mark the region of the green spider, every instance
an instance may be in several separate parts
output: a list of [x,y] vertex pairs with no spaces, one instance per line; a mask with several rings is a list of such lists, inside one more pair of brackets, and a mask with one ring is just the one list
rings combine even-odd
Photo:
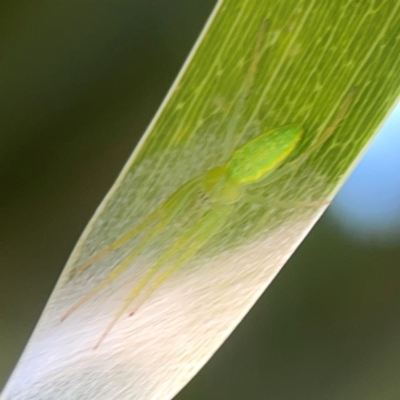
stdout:
[[[79,274],[108,253],[119,248],[136,235],[143,234],[140,244],[128,254],[126,258],[101,282],[90,292],[82,298],[64,314],[62,321],[119,276],[145,249],[151,241],[167,227],[169,223],[179,218],[186,209],[194,206],[199,207],[198,215],[201,215],[173,244],[155,263],[135,287],[98,342],[97,347],[126,310],[138,296],[142,296],[131,316],[151,294],[158,287],[177,269],[194,255],[222,228],[235,208],[236,204],[243,199],[247,185],[257,182],[266,177],[282,164],[293,151],[304,133],[301,127],[294,125],[274,129],[255,138],[234,152],[231,158],[224,165],[215,167],[203,174],[190,180],[182,186],[151,213],[138,225],[76,269],[70,278]],[[350,104],[348,100],[336,119],[336,123],[328,129],[321,141],[325,141],[333,132]],[[315,146],[309,146],[308,154]]]
[[[239,202],[244,202],[247,186],[260,181],[279,168],[292,154],[302,137],[303,129],[298,124],[273,129],[253,139],[235,151],[225,164],[217,166],[190,180],[180,187],[136,226],[74,270],[71,275],[71,280],[107,254],[121,247],[134,237],[141,235],[139,243],[96,287],[83,297],[66,312],[62,318],[62,322],[106,286],[119,277],[126,268],[161,234],[174,222],[183,220],[187,211],[195,211],[195,217],[173,243],[155,262],[133,289],[120,309],[102,334],[95,347],[98,347],[119,319],[136,299],[136,303],[130,315],[133,315],[155,290],[178,269],[204,247],[224,226]],[[352,90],[331,125],[305,150],[301,156],[295,157],[286,164],[292,168],[299,166],[314,150],[322,145],[334,132],[348,111],[354,97],[354,90]],[[259,57],[258,49],[261,35],[259,35],[254,58],[250,70],[250,76],[245,83],[248,90],[251,85]],[[280,175],[276,171],[267,184],[272,184]]]

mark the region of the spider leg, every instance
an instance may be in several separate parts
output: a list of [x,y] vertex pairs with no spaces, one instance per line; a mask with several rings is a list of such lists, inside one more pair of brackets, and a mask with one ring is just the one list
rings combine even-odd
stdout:
[[219,208],[213,209],[206,214],[191,227],[188,231],[175,241],[175,243],[164,253],[134,288],[122,306],[107,327],[94,347],[97,348],[133,301],[137,298],[156,275],[163,266],[180,253],[183,249],[187,248],[169,267],[161,276],[152,283],[150,289],[145,293],[145,297],[130,315],[132,315],[154,290],[187,260],[198,252],[210,238],[214,235],[227,219],[231,210],[231,206],[223,206]]
[[[240,89],[240,94],[233,108],[233,117],[232,117],[228,127],[226,150],[225,158],[228,159],[232,154],[236,148],[239,141],[240,141],[241,137],[237,135],[237,128],[244,105],[247,100],[252,89],[260,59],[262,55],[265,36],[269,21],[267,20],[263,20],[257,34],[256,40],[252,54],[249,68],[244,78],[243,84]],[[235,141],[235,135],[237,136]]]
[[159,216],[162,207],[159,207],[149,215],[140,223],[134,228],[123,235],[121,237],[105,248],[97,253],[92,257],[82,264],[70,273],[69,281],[81,273],[94,263],[112,251],[117,249],[127,242],[130,239],[142,231],[148,228]]
[[[147,232],[138,246],[128,254],[126,258],[121,263],[115,267],[109,275],[100,282],[97,286],[84,296],[77,302],[65,313],[61,319],[62,322],[110,283],[120,276],[125,269],[140,255],[147,246],[157,235],[163,231],[168,224],[180,211],[185,210],[185,206],[190,205],[190,203],[194,198],[194,193],[198,188],[198,179],[194,179],[183,186],[173,195],[157,210],[153,214],[156,212],[161,215],[159,221],[151,230]],[[119,239],[119,244],[123,238],[126,242],[128,234],[126,234]],[[131,234],[132,234],[133,230],[128,233]],[[148,218],[143,222],[147,222]],[[136,228],[134,230],[136,233]]]
[[200,240],[192,246],[186,251],[165,271],[151,283],[149,288],[142,297],[137,303],[134,308],[130,313],[129,316],[133,316],[157,288],[177,270],[181,266],[193,256],[205,245],[207,239],[205,240]]
[[98,293],[105,287],[110,283],[120,276],[125,269],[131,264],[134,259],[140,255],[150,241],[163,229],[166,224],[166,220],[161,220],[146,236],[140,244],[118,265],[114,268],[110,274],[100,282],[97,286],[84,296],[70,308],[68,310],[61,319],[62,322],[69,317],[73,313],[85,303]]
[[299,200],[290,200],[268,199],[268,202],[263,195],[254,194],[250,194],[246,193],[245,198],[246,202],[248,202],[258,206],[263,207],[267,204],[268,206],[273,205],[282,207],[286,207],[290,206],[295,207],[316,207],[329,206],[333,200],[326,199],[312,200],[307,201]]
[[112,251],[118,249],[130,239],[144,231],[159,219],[166,225],[171,219],[190,202],[193,197],[193,195],[198,186],[198,180],[196,177],[185,184],[174,193],[163,203],[159,206],[135,227],[120,237],[104,249],[100,251],[83,263],[70,274],[69,281],[81,273],[97,261]]

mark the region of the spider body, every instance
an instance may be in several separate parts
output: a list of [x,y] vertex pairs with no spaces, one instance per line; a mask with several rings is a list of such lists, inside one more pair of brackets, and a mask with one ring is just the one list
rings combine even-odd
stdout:
[[[311,154],[319,148],[329,139],[345,116],[353,101],[355,92],[353,87],[330,125],[312,139],[300,155],[294,157],[293,152],[303,136],[303,129],[298,125],[283,126],[268,131],[254,138],[231,153],[229,159],[223,164],[212,168],[182,185],[136,226],[72,271],[71,279],[85,270],[107,254],[129,243],[130,238],[137,237],[137,244],[106,278],[68,310],[61,319],[64,320],[114,280],[144,252],[154,240],[164,233],[169,233],[169,228],[177,225],[179,232],[173,240],[172,245],[163,252],[135,286],[98,341],[96,347],[100,344],[124,312],[133,304],[132,315],[158,287],[186,262],[194,256],[218,232],[222,230],[237,204],[246,201],[246,187],[267,177],[269,185],[291,170],[303,164]],[[264,34],[267,21],[263,21],[259,30],[252,59],[233,113],[231,128],[227,134],[227,149],[233,147],[234,138],[237,137],[237,120],[240,116],[253,84],[255,75],[262,51]]]
[[123,306],[100,339],[99,344],[127,308],[139,297],[133,314],[158,286],[185,262],[196,254],[223,226],[234,209],[235,204],[242,200],[245,193],[245,186],[261,180],[281,165],[294,150],[302,135],[302,129],[294,125],[273,129],[255,138],[236,150],[225,164],[215,167],[185,183],[152,212],[138,225],[76,269],[70,277],[75,277],[108,253],[124,245],[136,235],[141,235],[141,241],[125,258],[102,282],[67,311],[62,320],[66,318],[116,278],[146,249],[150,242],[167,229],[169,224],[179,220],[187,212],[193,212],[194,217],[189,226],[174,242],[168,250],[162,254],[131,292]]

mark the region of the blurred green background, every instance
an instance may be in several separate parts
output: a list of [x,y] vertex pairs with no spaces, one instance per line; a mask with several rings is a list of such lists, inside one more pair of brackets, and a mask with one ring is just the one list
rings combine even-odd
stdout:
[[[56,2],[49,0],[1,0],[0,5],[0,388],[13,368],[78,237],[121,169],[160,104],[213,7],[215,0],[67,0]],[[215,356],[190,384],[176,397],[180,400],[203,399],[388,400],[400,398],[398,378],[400,371],[400,183],[399,179],[400,161],[400,117],[392,123],[388,138],[380,140],[378,148],[356,172],[333,204],[257,304]],[[392,159],[386,155],[390,148]]]

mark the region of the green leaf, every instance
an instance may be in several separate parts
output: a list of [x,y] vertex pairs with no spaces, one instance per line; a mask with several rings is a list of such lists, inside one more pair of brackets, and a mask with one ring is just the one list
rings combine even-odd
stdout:
[[[20,364],[9,383],[3,398],[55,399],[74,398],[165,399],[175,395],[211,356],[248,311],[301,241],[325,208],[398,98],[400,90],[400,4],[397,0],[377,1],[300,1],[296,0],[266,1],[220,1],[180,74],[139,145],[83,234],[54,292]],[[196,207],[188,207],[185,222],[172,218],[119,278],[112,281],[60,324],[60,316],[99,283],[139,245],[141,239],[134,238],[94,263],[72,279],[69,275],[91,257],[128,232],[188,181],[227,161],[235,149],[271,129],[294,124],[305,130],[301,141],[292,155],[265,179],[248,186],[249,201],[239,202],[226,225],[148,298],[132,318],[120,317],[99,348],[93,347],[142,276],[186,230],[186,225],[197,218]],[[36,360],[41,360],[41,369],[31,369]]]

